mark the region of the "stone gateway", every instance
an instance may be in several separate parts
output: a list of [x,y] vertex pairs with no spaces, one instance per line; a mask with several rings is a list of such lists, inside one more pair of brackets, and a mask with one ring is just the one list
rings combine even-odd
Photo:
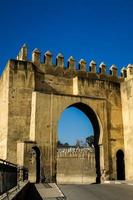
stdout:
[[116,65],[112,65],[110,69],[110,75],[106,75],[106,67],[104,63],[100,63],[99,73],[96,72],[96,63],[91,60],[89,71],[86,70],[86,62],[82,58],[79,63],[78,70],[75,64],[75,59],[71,56],[68,60],[68,66],[64,68],[64,58],[62,54],[58,54],[56,60],[56,64],[53,64],[51,52],[46,51],[43,64],[40,60],[41,55],[39,50],[35,49],[32,54],[32,61],[28,60],[28,50],[25,44],[21,49],[16,59],[9,60],[0,79],[0,158],[1,158],[28,168],[29,172],[29,180],[32,182],[39,182],[43,180],[48,182],[56,180],[57,170],[57,145],[58,135],[57,130],[58,126],[58,122],[63,111],[70,106],[74,106],[84,112],[88,117],[92,123],[94,131],[95,161],[96,181],[100,183],[101,171],[105,169],[108,174],[109,179],[133,179],[133,156],[132,152],[133,138],[133,125],[132,121],[133,117],[133,66],[129,65],[121,70],[122,76],[118,78]]

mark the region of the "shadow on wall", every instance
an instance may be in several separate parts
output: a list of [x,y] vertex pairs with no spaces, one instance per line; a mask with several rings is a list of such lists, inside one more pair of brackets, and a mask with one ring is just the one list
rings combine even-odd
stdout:
[[32,200],[30,199],[35,200],[43,200],[39,193],[38,192],[34,184],[30,183],[26,185],[24,189],[23,187],[23,191],[22,189],[12,200]]

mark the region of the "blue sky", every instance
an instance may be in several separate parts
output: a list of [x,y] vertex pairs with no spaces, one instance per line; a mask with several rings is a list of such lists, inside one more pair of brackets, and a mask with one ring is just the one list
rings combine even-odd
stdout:
[[74,107],[72,107],[65,109],[66,110],[62,113],[58,126],[58,132],[59,140],[63,143],[67,142],[71,145],[76,144],[77,139],[78,140],[82,140],[83,142],[87,141],[85,140],[89,135],[93,135],[94,133],[92,125],[90,121],[86,115],[78,109]]
[[56,55],[60,52],[65,56],[65,63],[71,54],[75,58],[77,62],[83,57],[87,62],[87,67],[92,59],[96,61],[98,66],[103,60],[109,68],[112,64],[116,64],[119,69],[124,66],[133,62],[133,0],[1,0],[0,5],[0,74],[9,58],[15,58],[21,45],[26,42],[29,47],[29,58],[30,60],[32,50],[37,47],[42,51],[42,59],[45,51],[50,50],[53,54],[53,58],[55,62]]
[[29,58],[32,50],[37,47],[42,51],[42,55],[48,49],[53,53],[54,59],[59,52],[62,52],[65,57],[65,62],[71,54],[74,56],[77,62],[83,57],[88,63],[93,59],[97,62],[98,66],[103,60],[107,64],[108,68],[113,64],[116,64],[119,68],[133,62],[132,56],[133,38],[132,40],[133,30],[133,0],[5,0],[0,2],[0,68],[2,69],[9,58],[15,58],[21,45],[26,42],[29,47]]

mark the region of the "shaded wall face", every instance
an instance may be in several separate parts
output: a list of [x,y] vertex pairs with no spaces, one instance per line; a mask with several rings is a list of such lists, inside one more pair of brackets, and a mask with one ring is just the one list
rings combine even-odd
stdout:
[[133,147],[133,78],[128,80],[127,80],[121,84],[121,88],[122,106],[123,121],[124,133],[124,138],[125,156],[125,163],[126,175],[126,179],[131,180],[133,180],[133,149],[132,151]]
[[108,91],[107,108],[108,132],[109,150],[109,167],[110,179],[117,179],[117,173],[116,158],[116,154],[119,149],[122,149],[124,152],[124,144],[123,131],[122,114],[121,99],[120,92],[120,88],[113,89],[112,87],[112,90]]
[[95,159],[95,155],[94,150],[92,151],[85,149],[58,149],[57,156],[57,176],[56,174],[57,182],[60,183],[68,184],[73,183],[95,183],[96,181]]

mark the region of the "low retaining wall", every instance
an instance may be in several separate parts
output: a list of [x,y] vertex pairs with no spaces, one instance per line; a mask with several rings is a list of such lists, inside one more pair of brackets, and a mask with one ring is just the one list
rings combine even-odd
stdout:
[[95,153],[93,149],[85,148],[72,148],[64,149],[60,148],[62,149],[58,149],[57,156],[57,182],[59,183],[63,183],[67,184],[72,183],[92,183],[96,182],[96,178],[95,159]]

